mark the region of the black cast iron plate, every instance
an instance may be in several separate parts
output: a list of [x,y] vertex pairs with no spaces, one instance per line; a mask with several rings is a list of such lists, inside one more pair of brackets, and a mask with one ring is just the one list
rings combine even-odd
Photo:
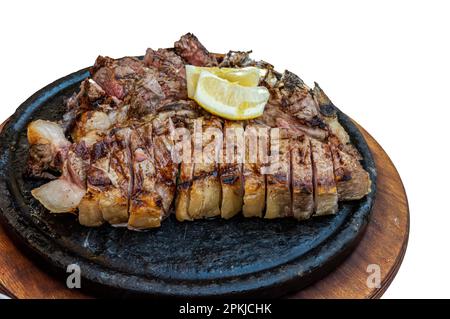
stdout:
[[143,232],[135,232],[105,225],[99,228],[87,228],[79,225],[75,215],[66,214],[54,215],[45,210],[30,194],[31,190],[44,182],[23,178],[28,149],[26,134],[27,123],[35,119],[59,120],[64,112],[63,101],[78,89],[79,83],[89,75],[86,68],[56,81],[37,92],[20,106],[4,128],[0,136],[0,205],[2,221],[29,248],[42,260],[64,273],[68,264],[80,265],[83,280],[105,292],[117,292],[127,296],[170,296],[187,297],[254,296],[280,296],[303,287],[318,279],[331,270],[346,256],[350,253],[361,237],[368,222],[376,191],[376,173],[374,161],[364,138],[348,117],[339,111],[339,119],[363,157],[363,165],[370,174],[373,184],[371,193],[362,200],[340,204],[338,213],[334,216],[316,218],[303,222],[288,219],[278,220],[248,219],[237,217],[227,221],[218,219],[179,223],[172,216],[162,223],[161,228]]

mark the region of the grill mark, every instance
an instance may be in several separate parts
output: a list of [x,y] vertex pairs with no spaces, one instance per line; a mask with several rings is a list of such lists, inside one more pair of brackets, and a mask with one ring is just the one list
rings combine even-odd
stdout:
[[[264,206],[262,214],[262,217],[265,217],[267,209],[268,188],[267,174],[263,174],[264,186]],[[272,146],[271,142],[270,133],[270,128],[268,131],[268,137],[266,145],[267,147],[267,151],[270,152]],[[269,157],[269,163],[265,163],[264,165],[270,165],[270,155]]]
[[128,219],[130,215],[131,199],[134,182],[133,157],[133,155],[131,149],[130,150],[131,144],[131,136],[130,132],[128,132],[126,144],[126,153],[129,160],[128,161],[128,167],[130,174],[130,178],[128,186],[128,192],[127,205],[128,205],[127,209]]
[[192,219],[192,217],[189,212],[190,202],[191,193],[194,176],[195,168],[195,161],[193,160],[194,150],[194,145],[193,141],[194,135],[193,136],[191,131],[191,157],[192,167],[190,176],[189,181],[190,184],[188,189],[187,192],[187,202],[186,213],[188,217]]
[[[225,134],[224,121],[221,121],[220,124],[220,128],[222,132],[222,157],[220,160],[219,158],[219,163],[216,162],[215,165],[215,171],[217,174],[220,169],[220,161],[224,162],[223,161],[223,157],[225,156],[224,151],[223,153],[223,148],[226,142]],[[222,210],[223,190],[222,186],[222,182],[220,176],[218,176],[218,181],[220,189],[219,200],[219,209],[221,215]],[[215,158],[217,159],[217,154],[215,154]],[[214,140],[218,137],[214,136]]]
[[[154,144],[151,136],[150,139],[146,139],[146,138],[142,136],[141,132],[137,129],[136,128],[136,133],[143,143],[143,149],[146,153],[149,158],[149,160],[152,160],[156,170],[156,162],[154,158],[154,154],[151,151],[150,146],[152,149]],[[155,204],[159,207],[162,207],[162,201],[161,197],[157,193],[155,188],[152,195],[157,197]],[[145,125],[150,125],[151,129],[151,130],[150,134],[153,135],[153,125],[149,123]],[[154,179],[157,176],[153,176]],[[147,144],[150,142],[150,145]]]
[[313,190],[313,199],[314,203],[313,208],[313,215],[315,215],[317,209],[316,192],[317,192],[316,187],[316,171],[314,159],[313,155],[313,151],[312,147],[311,140],[309,140],[310,153],[310,157],[312,165],[312,178],[313,184],[312,182]]
[[244,136],[243,137],[243,156],[244,156],[241,163],[239,164],[240,166],[240,182],[242,201],[241,213],[242,213],[243,205],[244,205],[245,189],[245,185],[244,166],[246,154],[246,150],[245,131],[247,127],[248,123],[248,121],[246,120],[242,122],[243,132]]
[[[289,161],[290,167],[289,171],[289,175],[290,181],[289,186],[291,198],[290,217],[294,215],[293,209],[294,207],[294,195],[293,191],[294,185],[293,186],[294,181],[293,176],[293,167],[292,163],[293,155],[292,157],[293,147],[291,147],[289,151],[290,160]],[[293,143],[291,143],[291,145],[296,145]]]

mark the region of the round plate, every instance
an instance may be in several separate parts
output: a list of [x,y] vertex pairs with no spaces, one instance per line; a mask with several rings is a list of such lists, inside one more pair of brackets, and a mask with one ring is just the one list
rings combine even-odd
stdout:
[[78,224],[75,215],[65,214],[56,215],[48,213],[31,195],[30,190],[45,182],[24,178],[23,174],[28,154],[26,131],[27,124],[37,118],[59,120],[64,112],[64,100],[77,90],[80,82],[89,75],[86,68],[54,82],[36,93],[19,107],[0,135],[0,208],[3,221],[22,241],[45,261],[63,272],[70,263],[80,265],[82,277],[99,291],[107,293],[120,292],[135,295],[200,297],[205,296],[279,296],[303,287],[320,278],[338,264],[356,245],[363,233],[369,218],[376,190],[376,173],[374,161],[364,138],[347,116],[339,112],[340,121],[363,156],[363,166],[369,173],[372,180],[372,192],[361,200],[339,204],[339,210],[336,215],[314,218],[304,222],[289,219],[273,220],[236,218],[226,221],[219,219],[180,223],[171,216],[159,228],[145,232],[133,232],[123,228],[116,228],[106,225],[99,228],[87,228]]

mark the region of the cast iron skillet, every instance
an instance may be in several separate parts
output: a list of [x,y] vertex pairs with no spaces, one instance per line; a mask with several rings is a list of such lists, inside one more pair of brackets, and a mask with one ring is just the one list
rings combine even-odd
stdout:
[[64,112],[64,100],[77,90],[80,82],[89,75],[86,68],[58,80],[40,90],[22,104],[8,122],[0,136],[0,207],[2,220],[8,229],[20,239],[22,243],[39,257],[38,261],[45,263],[63,274],[69,264],[77,264],[81,267],[82,286],[95,287],[97,292],[117,293],[123,296],[173,296],[182,297],[265,296],[276,297],[301,288],[317,280],[336,266],[357,244],[368,222],[376,191],[376,169],[371,153],[362,135],[347,116],[338,111],[340,121],[351,137],[352,141],[363,156],[363,165],[372,178],[372,192],[360,201],[340,203],[339,210],[335,216],[314,218],[304,222],[286,219],[280,220],[246,219],[238,216],[228,221],[219,219],[180,223],[172,216],[164,221],[161,228],[143,232],[135,232],[105,225],[99,228],[88,228],[79,225],[75,215],[65,214],[56,215],[48,213],[31,195],[29,191],[45,182],[25,178],[23,174],[28,152],[26,133],[27,124],[35,119],[59,120]]

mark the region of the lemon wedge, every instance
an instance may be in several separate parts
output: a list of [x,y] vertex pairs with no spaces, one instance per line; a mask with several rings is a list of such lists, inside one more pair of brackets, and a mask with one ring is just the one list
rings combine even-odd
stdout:
[[249,87],[253,87],[257,86],[261,78],[264,74],[264,70],[255,67],[235,68],[204,67],[199,67],[191,65],[186,65],[186,71],[187,87],[188,97],[193,99],[195,92],[200,74],[203,71],[208,71],[221,78],[229,81],[234,82],[240,85]]
[[269,92],[265,87],[249,86],[245,86],[222,78],[211,72],[206,70],[202,70],[199,75],[194,96],[194,100],[201,106],[209,112],[215,115],[232,120],[242,120],[255,118],[262,115],[266,104],[269,98]]

